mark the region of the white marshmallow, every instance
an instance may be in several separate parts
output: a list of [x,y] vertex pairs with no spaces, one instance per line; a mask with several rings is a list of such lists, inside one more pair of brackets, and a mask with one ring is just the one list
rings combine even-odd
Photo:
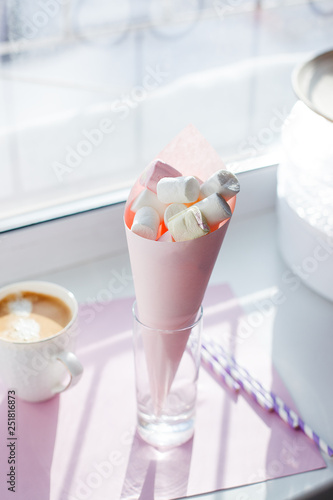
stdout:
[[214,193],[218,193],[227,201],[235,195],[240,191],[240,186],[239,182],[237,178],[232,172],[225,170],[220,170],[214,174],[201,185],[200,192],[201,197],[204,198]]
[[212,227],[218,224],[224,220],[230,218],[232,214],[231,210],[227,202],[218,193],[214,193],[193,205],[198,207],[201,211],[203,215],[206,219],[209,226]]
[[157,196],[160,201],[164,203],[192,203],[198,200],[200,192],[200,186],[199,182],[195,177],[191,176],[185,177],[170,177],[162,178],[157,184]]
[[156,240],[159,228],[160,220],[159,214],[157,212],[154,208],[148,206],[146,207],[142,207],[136,212],[131,229],[135,233],[140,236],[152,240]]
[[210,229],[205,219],[200,210],[197,206],[193,205],[186,210],[181,212],[170,218],[168,223],[170,232],[175,241],[183,241],[195,239],[205,235],[209,233]]
[[140,183],[147,188],[155,193],[156,193],[156,187],[158,182],[161,178],[168,177],[177,177],[182,175],[181,173],[169,165],[164,162],[160,160],[155,160],[150,163],[143,173],[140,179]]
[[164,216],[164,212],[167,206],[167,205],[163,203],[157,198],[156,194],[149,189],[145,188],[134,200],[131,206],[131,210],[135,213],[141,208],[144,207],[149,206],[155,209],[159,215],[161,222]]
[[164,222],[166,227],[168,227],[168,220],[175,215],[180,212],[187,209],[187,206],[181,203],[172,203],[165,209],[164,216]]

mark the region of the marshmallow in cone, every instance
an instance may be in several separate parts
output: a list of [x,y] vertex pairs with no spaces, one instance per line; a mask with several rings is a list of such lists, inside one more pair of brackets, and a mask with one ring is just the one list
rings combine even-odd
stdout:
[[[229,219],[221,223],[220,227],[207,235],[189,241],[173,242],[162,242],[145,239],[130,230],[134,215],[130,208],[133,201],[143,188],[138,180],[132,190],[125,208],[125,226],[135,290],[139,321],[156,331],[146,335],[144,339],[144,346],[153,403],[156,412],[160,413],[173,381],[186,346],[190,331],[187,327],[193,324],[201,304],[213,269],[229,224]],[[172,142],[158,157],[172,165],[184,175],[193,175],[204,181],[216,170],[225,168],[223,162],[211,147],[193,127],[189,127]],[[180,335],[163,335],[157,331],[164,330],[185,329]],[[235,197],[228,202],[233,212],[235,204]],[[193,146],[193,141],[200,144],[200,148]],[[203,173],[200,169],[203,164],[207,166]],[[173,159],[177,159],[177,165]]]

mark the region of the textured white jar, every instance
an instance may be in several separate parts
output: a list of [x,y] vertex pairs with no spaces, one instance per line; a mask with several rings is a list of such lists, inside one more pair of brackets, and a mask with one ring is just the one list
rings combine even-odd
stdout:
[[301,278],[304,283],[321,295],[333,301],[333,123],[312,111],[303,102],[298,101],[294,106],[284,125],[282,133],[283,159],[278,169],[278,235],[280,250],[285,261],[292,271]]

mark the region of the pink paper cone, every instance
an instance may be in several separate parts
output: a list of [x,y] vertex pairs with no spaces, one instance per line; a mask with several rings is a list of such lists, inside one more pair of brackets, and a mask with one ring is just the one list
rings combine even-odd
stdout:
[[[126,204],[124,216],[127,240],[137,303],[138,317],[141,322],[151,328],[170,330],[186,328],[193,324],[201,304],[213,269],[229,224],[229,220],[221,224],[219,228],[207,235],[190,241],[178,242],[163,242],[148,240],[137,235],[130,230],[134,215],[129,208],[133,200],[143,188],[138,180],[131,192]],[[171,334],[162,338],[160,334],[147,334],[144,339],[144,346],[153,402],[156,411],[160,411],[170,388],[185,349],[190,330],[186,334],[177,336]],[[193,175],[204,181],[217,170],[225,168],[224,164],[215,151],[194,128],[188,127],[164,150],[157,157],[168,163],[185,175]],[[235,204],[235,197],[228,202],[233,212]]]
[[149,332],[144,332],[142,337],[147,365],[152,400],[155,414],[159,416],[162,411],[164,402],[169,392],[187,343],[191,329],[186,329],[179,331],[167,333],[162,333],[158,330],[153,330]]
[[226,221],[220,228],[209,234],[194,240],[179,242],[161,242],[149,240],[136,235],[126,225],[126,233],[139,316],[140,321],[151,328],[166,329],[177,329],[184,328],[192,324],[200,306],[230,221]]

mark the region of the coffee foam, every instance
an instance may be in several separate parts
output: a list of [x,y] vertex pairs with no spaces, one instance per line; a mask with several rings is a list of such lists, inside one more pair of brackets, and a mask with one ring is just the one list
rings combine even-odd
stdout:
[[[4,331],[3,335],[9,337],[7,338],[11,340],[22,341],[32,341],[40,339],[40,326],[38,322],[34,319],[25,317],[18,317],[20,318],[9,320],[8,323],[8,328]],[[15,313],[16,316],[20,314]]]
[[32,311],[33,307],[31,300],[19,297],[17,299],[9,301],[7,306],[9,313],[9,317],[12,315],[19,317],[8,321],[8,329],[4,333],[9,339],[19,341],[28,341],[26,342],[37,340],[40,338],[40,326],[37,321],[29,317]]
[[8,306],[9,312],[19,316],[28,316],[32,312],[33,306],[31,301],[27,299],[22,298],[18,298],[15,300],[13,300],[8,303]]
[[32,313],[27,317],[19,316],[11,313],[4,316],[0,316],[0,337],[7,341],[30,342],[41,340],[51,337],[61,331],[63,328],[60,323],[39,314]]
[[16,294],[10,294],[0,300],[0,338],[8,341],[19,342],[32,342],[41,340],[51,337],[61,331],[69,322],[71,318],[71,312],[68,306],[62,301],[56,297],[46,295],[27,291],[23,291]]

